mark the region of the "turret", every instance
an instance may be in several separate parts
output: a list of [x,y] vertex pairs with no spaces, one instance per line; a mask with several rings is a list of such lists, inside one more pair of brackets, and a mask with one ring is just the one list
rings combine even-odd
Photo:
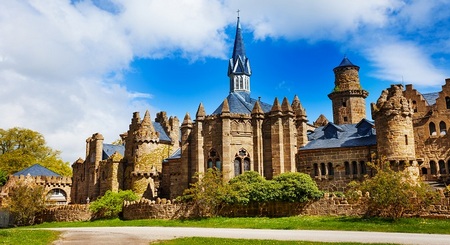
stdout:
[[327,96],[332,100],[333,112],[333,120],[335,124],[356,124],[366,117],[366,108],[365,99],[368,95],[367,91],[362,89],[359,77],[359,66],[354,65],[346,56],[339,65],[333,69],[335,76],[335,86],[332,92]]
[[308,143],[307,132],[307,117],[306,112],[301,103],[298,97],[299,96],[295,96],[292,105],[292,109],[294,110],[295,116],[295,124],[297,131],[297,148],[303,147],[304,146]]

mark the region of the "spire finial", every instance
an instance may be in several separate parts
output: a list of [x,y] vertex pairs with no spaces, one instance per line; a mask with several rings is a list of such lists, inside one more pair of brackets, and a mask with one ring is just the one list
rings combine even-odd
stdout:
[[239,19],[240,15],[239,17],[240,11],[238,8],[237,12],[237,16]]

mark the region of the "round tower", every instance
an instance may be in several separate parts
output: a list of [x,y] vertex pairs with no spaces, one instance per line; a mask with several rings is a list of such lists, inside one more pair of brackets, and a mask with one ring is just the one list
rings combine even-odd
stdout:
[[345,56],[340,65],[334,68],[333,70],[335,74],[335,86],[332,92],[327,96],[332,100],[333,114],[333,120],[335,124],[354,124],[359,123],[362,119],[366,118],[366,108],[365,99],[368,95],[367,91],[361,88],[359,76],[359,66],[352,64],[348,58]]
[[371,104],[372,117],[375,121],[377,144],[378,156],[382,159],[386,158],[387,161],[401,162],[411,162],[416,160],[415,150],[413,124],[412,120],[413,110],[411,104],[403,95],[403,85],[392,85],[389,89],[383,91],[376,104],[374,103]]

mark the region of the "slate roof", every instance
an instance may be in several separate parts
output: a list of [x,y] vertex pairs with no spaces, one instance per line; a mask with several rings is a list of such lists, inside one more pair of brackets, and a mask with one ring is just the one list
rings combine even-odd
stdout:
[[231,73],[238,74],[244,74],[251,75],[251,71],[250,67],[249,60],[246,56],[245,48],[241,30],[240,20],[238,16],[237,24],[236,33],[233,51],[232,58],[229,60],[228,73],[229,76]]
[[39,164],[35,164],[31,166],[13,174],[13,176],[18,176],[22,175],[27,176],[29,173],[30,175],[31,176],[42,176],[53,177],[51,176],[58,177],[62,177],[62,176],[46,168]]
[[[250,97],[248,94],[236,92],[231,92],[227,97],[228,102],[230,110],[230,113],[243,114],[251,114],[251,112],[257,100]],[[272,105],[259,101],[262,109],[265,113],[270,112]],[[217,115],[221,113],[222,112],[223,102],[219,105],[219,106],[213,113],[213,115]]]
[[337,125],[331,122],[325,126],[320,127],[316,128],[314,132],[310,133],[308,136],[309,143],[305,146],[299,149],[302,150],[323,149],[330,148],[369,146],[376,146],[376,133],[373,122],[364,119],[357,124],[351,124]]
[[103,147],[102,160],[105,160],[112,156],[115,152],[117,152],[124,156],[125,150],[125,146],[123,145],[104,144],[103,144]]
[[344,57],[340,64],[335,68],[344,67],[358,67],[359,69],[359,66],[355,65],[346,57]]
[[164,159],[164,162],[167,162],[167,160],[174,159],[180,159],[181,157],[181,148],[178,148],[173,154],[168,157],[169,158]]
[[429,105],[433,105],[436,104],[436,100],[439,96],[439,93],[437,92],[432,92],[434,93],[430,93],[422,94],[422,95]]
[[155,131],[159,133],[159,137],[160,141],[167,141],[171,142],[171,138],[167,135],[161,124],[158,122],[153,122],[153,124]]

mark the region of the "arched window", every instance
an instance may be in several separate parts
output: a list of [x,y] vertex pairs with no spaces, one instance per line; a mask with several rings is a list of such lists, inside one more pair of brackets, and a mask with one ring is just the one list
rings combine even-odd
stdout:
[[216,150],[215,149],[211,149],[208,155],[207,166],[207,168],[212,168],[214,167],[218,169],[218,170],[222,170],[221,162],[220,157]]
[[437,173],[437,169],[436,162],[434,161],[430,161],[430,171],[432,175],[436,175]]
[[249,158],[245,158],[244,161],[244,171],[250,171],[250,159]]
[[422,169],[422,175],[427,175],[428,173],[428,172],[427,168],[423,167],[422,167],[421,171]]
[[334,170],[333,165],[330,161],[328,164],[328,175],[333,176],[334,174]]
[[367,174],[366,163],[364,161],[360,161],[360,171],[361,175],[363,175]]
[[443,121],[442,120],[439,124],[440,131],[440,135],[446,135],[447,131],[446,133],[446,123]]
[[215,167],[219,170],[221,171],[222,169],[222,165],[220,160],[216,159],[215,163]]
[[234,170],[235,176],[237,176],[241,174],[241,159],[239,158],[235,158],[234,163]]
[[250,171],[251,169],[251,161],[250,156],[247,150],[243,148],[239,150],[239,152],[235,155],[234,168],[235,176],[236,176],[243,173],[243,171]]
[[313,165],[314,176],[316,177],[319,176],[319,170],[318,165],[319,164],[315,163]]
[[412,107],[414,112],[415,112],[419,111],[417,109],[417,103],[414,99],[412,102]]
[[436,131],[436,127],[434,123],[432,122],[429,123],[429,127],[430,135],[434,136],[432,135],[437,135]]
[[353,175],[357,175],[358,173],[357,167],[357,163],[358,162],[354,161],[352,163],[352,173]]
[[211,168],[213,167],[213,164],[212,159],[208,159],[208,166],[206,167]]
[[446,96],[448,97],[445,97],[446,103],[446,108],[449,109],[450,109],[450,97]]
[[321,163],[320,168],[321,166],[320,171],[321,169],[321,175],[323,176],[327,175],[326,170],[326,168],[325,163]]
[[344,164],[345,168],[345,175],[350,175],[351,173],[350,166],[349,162],[345,162]]
[[439,163],[439,173],[442,174],[446,174],[445,162],[443,160],[439,160],[438,165]]
[[51,190],[47,193],[47,197],[46,201],[47,203],[56,204],[66,204],[67,202],[67,196],[64,190],[57,188]]

